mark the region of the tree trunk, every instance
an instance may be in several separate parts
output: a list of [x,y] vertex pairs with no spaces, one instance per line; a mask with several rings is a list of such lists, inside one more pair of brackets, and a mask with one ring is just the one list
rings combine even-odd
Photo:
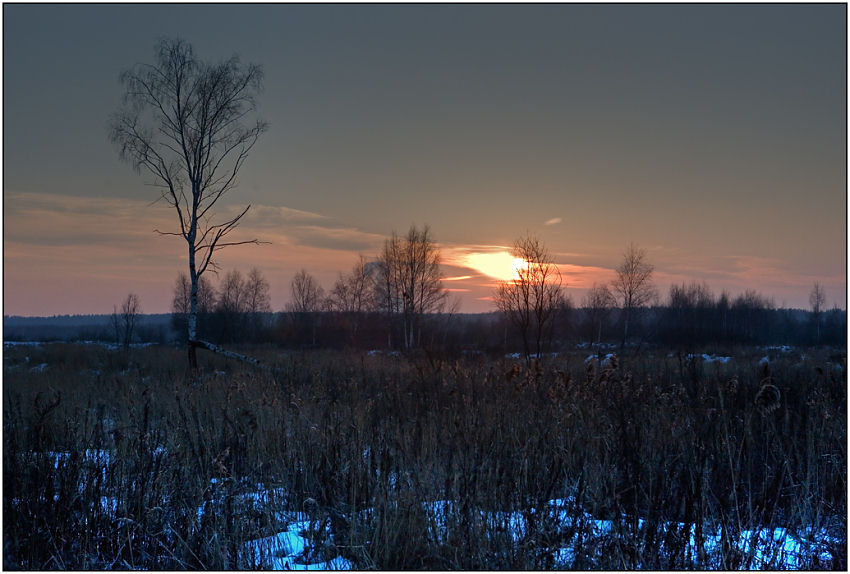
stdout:
[[188,359],[191,371],[196,372],[198,368],[197,357],[196,346],[194,341],[188,341]]
[[188,330],[187,337],[189,366],[193,373],[197,372],[198,367],[197,358],[197,350],[195,342],[197,338],[198,284],[199,280],[196,268],[194,242],[195,231],[193,226],[189,234],[189,264],[191,288],[190,289],[190,306],[188,318]]
[[249,356],[226,350],[211,343],[205,341],[195,340],[190,342],[190,348],[194,350],[199,347],[208,350],[226,357],[244,362],[266,370],[272,371],[272,369],[259,360]]

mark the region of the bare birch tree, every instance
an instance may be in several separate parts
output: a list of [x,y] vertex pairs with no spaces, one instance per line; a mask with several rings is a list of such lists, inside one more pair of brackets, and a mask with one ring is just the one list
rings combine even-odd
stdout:
[[270,284],[258,267],[253,267],[249,272],[244,283],[245,292],[244,299],[245,311],[247,315],[247,333],[250,340],[259,341],[270,320],[267,314],[271,312]]
[[391,328],[396,318],[400,318],[403,344],[404,348],[411,349],[419,345],[422,337],[423,322],[426,314],[442,311],[448,294],[442,287],[441,254],[426,224],[421,231],[413,224],[406,237],[401,239],[394,231],[391,238],[385,241],[384,249],[378,258],[378,277],[375,283],[377,292],[376,300],[390,320]]
[[216,336],[219,342],[235,342],[241,340],[245,340],[247,332],[247,287],[246,282],[239,270],[233,269],[225,273],[218,290],[218,297],[215,309]]
[[556,315],[565,305],[562,277],[548,250],[539,238],[530,234],[515,240],[512,255],[523,262],[516,270],[517,275],[514,279],[500,283],[494,294],[497,307],[521,334],[526,362],[530,363],[532,348],[538,357],[542,353],[547,334],[551,332]]
[[225,313],[236,314],[242,313],[246,311],[246,285],[241,273],[236,268],[227,272],[224,277],[220,286],[218,295],[217,310]]
[[623,315],[624,328],[621,346],[625,346],[628,337],[630,323],[638,309],[653,301],[657,296],[657,291],[652,282],[652,275],[655,267],[647,261],[646,250],[630,243],[623,255],[622,263],[616,270],[616,276],[612,283],[613,290],[620,303]]
[[137,171],[151,176],[153,185],[160,188],[162,199],[176,211],[180,231],[158,233],[183,237],[187,244],[190,287],[187,340],[190,367],[197,369],[196,346],[208,347],[197,338],[198,280],[210,268],[215,268],[214,254],[225,247],[249,243],[258,243],[257,239],[238,241],[229,237],[251,206],[246,207],[234,215],[217,219],[215,208],[220,199],[236,187],[238,173],[259,136],[267,129],[267,124],[261,120],[246,121],[256,107],[255,96],[261,89],[263,71],[255,64],[243,65],[237,56],[216,64],[198,60],[190,44],[178,39],[164,39],[157,45],[155,64],[138,64],[122,73],[120,79],[124,89],[124,105],[111,119],[110,138],[118,149],[120,157],[131,164]]
[[326,304],[324,290],[315,278],[303,268],[294,277],[290,284],[291,298],[288,308],[292,322],[302,332],[309,331],[312,345],[316,346],[316,335],[318,318],[317,313],[323,310]]
[[324,302],[324,291],[316,279],[305,269],[301,269],[294,277],[290,284],[291,300],[288,307],[291,313],[306,313],[317,312],[321,310]]
[[113,326],[116,333],[116,341],[126,349],[128,349],[130,345],[141,309],[140,298],[134,293],[129,293],[123,302],[120,311],[115,305],[112,317]]
[[246,311],[253,314],[266,313],[271,311],[270,286],[268,281],[264,276],[259,268],[253,267],[250,271],[245,282],[245,290],[246,288],[245,301]]
[[328,297],[328,305],[331,310],[340,314],[343,325],[349,336],[349,343],[353,345],[356,341],[357,335],[364,313],[374,309],[374,283],[371,269],[364,256],[360,255],[351,272],[345,275],[341,272]]
[[329,300],[330,307],[334,311],[346,313],[361,313],[372,309],[373,278],[365,257],[361,255],[349,274],[340,274],[330,293]]

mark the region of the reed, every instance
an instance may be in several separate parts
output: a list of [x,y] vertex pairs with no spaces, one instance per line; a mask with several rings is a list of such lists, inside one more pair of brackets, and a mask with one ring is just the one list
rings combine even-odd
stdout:
[[503,359],[444,360],[315,351],[282,355],[270,347],[257,350],[276,375],[211,356],[198,384],[186,380],[184,351],[166,347],[109,351],[95,346],[48,345],[4,350],[4,567],[11,569],[239,569],[257,567],[245,543],[285,530],[296,516],[309,521],[310,554],[318,561],[343,556],[358,568],[394,569],[723,569],[753,566],[755,557],[731,542],[745,532],[782,527],[802,538],[826,529],[832,546],[805,559],[806,568],[846,568],[846,377],[824,351],[772,361],[767,372],[753,354],[695,369],[662,352],[590,365],[570,354],[525,368]]

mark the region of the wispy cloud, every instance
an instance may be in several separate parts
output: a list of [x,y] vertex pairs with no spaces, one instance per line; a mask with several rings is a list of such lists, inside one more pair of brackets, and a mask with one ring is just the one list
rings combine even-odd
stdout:
[[283,224],[288,225],[313,224],[317,222],[328,221],[327,217],[317,213],[299,210],[281,206],[259,205],[252,205],[248,213],[245,217],[246,223],[250,223],[252,226],[261,228],[276,227]]
[[[35,314],[109,312],[113,303],[132,290],[139,294],[147,312],[164,312],[170,308],[170,290],[178,270],[186,268],[187,244],[180,238],[157,234],[154,229],[172,233],[178,230],[177,215],[167,204],[140,200],[59,195],[58,193],[4,192],[4,290],[6,309],[13,313]],[[358,252],[370,255],[379,249],[384,237],[356,229],[322,215],[281,206],[254,205],[230,237],[235,240],[259,239],[271,245],[234,247],[220,252],[216,257],[223,269],[261,267],[272,285],[273,305],[281,306],[288,297],[288,284],[295,272],[302,267],[307,268],[325,283],[332,282],[340,270],[349,268]],[[238,214],[244,206],[222,204],[217,221],[223,221]]]
[[562,218],[558,217],[557,217],[549,219],[545,222],[544,223],[545,226],[550,226],[558,224],[562,222]]
[[278,206],[256,205],[245,216],[242,234],[249,230],[261,239],[275,243],[290,243],[297,246],[312,247],[352,252],[368,252],[379,249],[385,237],[381,235],[362,231],[320,214]]
[[[58,193],[4,192],[4,300],[10,313],[43,314],[78,312],[110,312],[113,304],[131,291],[140,293],[146,312],[164,312],[170,308],[171,290],[177,271],[186,268],[187,249],[183,239],[156,234],[153,230],[176,231],[178,223],[174,210],[164,203],[151,204],[148,200],[69,196]],[[374,258],[387,237],[363,231],[337,219],[316,213],[275,205],[254,205],[231,237],[236,240],[259,238],[271,245],[235,247],[217,254],[222,269],[260,267],[271,283],[274,308],[280,308],[288,300],[291,277],[304,267],[328,287],[353,264],[358,253]],[[671,283],[706,282],[717,293],[724,289],[735,295],[751,288],[763,290],[765,295],[774,296],[776,303],[806,306],[806,297],[815,280],[826,286],[829,302],[843,302],[846,296],[845,266],[830,275],[802,273],[783,259],[740,254],[709,255],[690,252],[680,248],[653,246],[648,255],[655,268],[654,282],[664,298]],[[478,244],[441,244],[445,286],[463,296],[467,311],[489,311],[493,289],[498,285],[500,270],[483,264],[504,262],[510,272],[510,246]],[[579,253],[571,250],[553,253],[568,292],[577,303],[594,282],[605,283],[612,280],[619,256],[604,257],[594,252]],[[239,213],[243,206],[222,205],[219,222]],[[561,218],[552,218],[547,224],[555,224]]]
[[586,289],[592,287],[593,283],[605,283],[612,279],[614,274],[612,270],[607,268],[594,266],[559,263],[557,266],[561,274],[565,287],[580,289]]
[[110,312],[113,304],[132,290],[142,296],[143,308],[150,312],[167,311],[170,284],[185,252],[185,244],[172,237],[163,237],[152,231],[157,228],[168,230],[177,225],[174,215],[166,206],[138,200],[122,200],[113,198],[77,197],[46,193],[5,192],[4,197],[4,284],[5,308],[14,313],[34,314]]
[[8,192],[4,194],[4,236],[9,241],[36,245],[81,246],[110,244],[114,246],[131,247],[155,237],[154,229],[167,230],[177,225],[175,214],[165,204],[152,204],[146,201],[110,198],[65,196],[61,194]]

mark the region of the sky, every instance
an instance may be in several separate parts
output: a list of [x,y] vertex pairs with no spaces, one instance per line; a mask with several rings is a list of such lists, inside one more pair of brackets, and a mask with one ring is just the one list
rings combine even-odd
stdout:
[[269,281],[274,311],[287,305],[291,278],[304,267],[329,291],[340,272],[349,272],[360,254],[373,259],[390,233],[428,224],[440,247],[448,287],[464,313],[494,310],[491,298],[513,241],[529,232],[547,245],[577,306],[591,284],[609,282],[629,243],[645,248],[663,302],[672,283],[706,282],[716,294],[757,290],[780,306],[805,308],[814,282],[824,285],[828,306],[846,307],[847,245],[847,16],[844,4],[394,5],[3,4],[3,314],[36,315],[110,313],[131,291],[139,295],[144,313],[169,312],[176,276],[188,266],[185,241],[152,230],[177,230],[176,214],[159,201],[150,180],[123,163],[106,135],[109,118],[121,105],[120,72],[139,62],[152,63],[157,39],[177,36],[191,43],[200,58],[217,62],[234,54],[263,67],[265,78],[257,113],[270,124],[239,173],[239,187],[220,202],[223,215],[251,205],[237,236],[269,242],[223,249],[217,261],[223,270],[260,268]]

